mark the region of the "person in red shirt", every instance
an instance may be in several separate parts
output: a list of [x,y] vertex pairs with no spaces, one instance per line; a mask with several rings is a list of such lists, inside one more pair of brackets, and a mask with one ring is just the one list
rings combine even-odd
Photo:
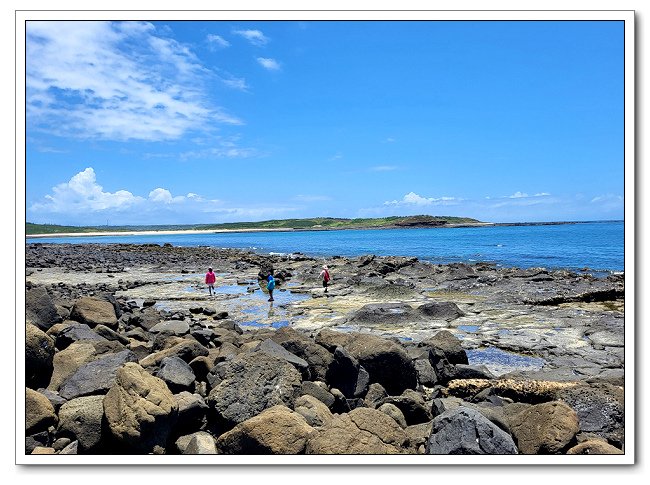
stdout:
[[205,276],[205,283],[207,284],[209,291],[210,295],[212,295],[214,290],[214,284],[216,280],[216,276],[211,267],[209,267],[207,272]]

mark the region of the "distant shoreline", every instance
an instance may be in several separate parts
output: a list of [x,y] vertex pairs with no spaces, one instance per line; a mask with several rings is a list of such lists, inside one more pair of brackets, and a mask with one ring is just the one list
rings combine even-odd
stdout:
[[36,238],[95,237],[100,237],[162,235],[183,235],[206,234],[233,233],[278,232],[336,231],[351,230],[409,229],[420,229],[424,228],[435,229],[473,227],[531,226],[560,225],[619,222],[625,222],[621,220],[612,220],[608,221],[574,221],[540,222],[496,223],[467,223],[447,224],[439,226],[414,226],[410,227],[396,226],[370,227],[336,228],[262,228],[240,229],[174,230],[115,231],[79,232],[42,234],[26,234],[25,238]]

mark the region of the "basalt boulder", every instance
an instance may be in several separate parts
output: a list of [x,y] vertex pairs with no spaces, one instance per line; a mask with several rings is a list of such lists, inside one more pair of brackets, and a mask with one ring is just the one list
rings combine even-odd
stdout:
[[560,401],[549,402],[533,405],[511,418],[510,426],[518,448],[522,454],[556,454],[563,453],[571,444],[579,430],[579,418],[575,411],[566,404]]
[[151,375],[136,363],[130,362],[125,364],[118,370],[114,384],[107,393],[104,400],[104,410],[109,428],[119,447],[136,452],[142,453],[159,452],[166,449],[168,439],[172,428],[177,418],[178,409],[176,401],[166,384],[160,379]]
[[83,297],[76,301],[70,314],[70,319],[87,325],[91,327],[101,324],[115,330],[118,325],[118,319],[113,304],[105,299],[93,297]]
[[314,432],[314,428],[307,424],[303,416],[283,405],[276,405],[242,422],[229,431],[219,436],[216,443],[219,450],[222,454],[302,454],[309,436]]
[[101,445],[104,438],[104,428],[103,424],[104,412],[104,395],[98,395],[94,396],[86,396],[73,399],[62,405],[59,414],[59,425],[57,431],[57,436],[64,436],[78,441],[78,451],[81,453],[92,452],[96,452]]
[[48,330],[51,326],[62,321],[62,319],[58,312],[56,307],[46,289],[40,286],[36,286],[27,291],[25,295],[26,318],[26,322],[34,325],[44,331]]
[[293,407],[294,402],[301,389],[301,376],[294,366],[285,361],[261,352],[242,353],[230,361],[225,363],[221,372],[222,379],[209,394],[208,403],[215,412],[220,425],[223,429],[229,429],[259,414],[265,409],[277,405],[285,405],[289,407]]
[[325,380],[326,374],[333,359],[332,353],[322,346],[316,343],[305,335],[289,327],[284,327],[277,330],[271,338],[274,341],[282,346],[288,351],[303,359],[308,363],[311,379],[318,380]]
[[47,386],[52,375],[55,350],[54,340],[34,325],[26,324],[25,357],[25,384],[32,389],[36,389]]

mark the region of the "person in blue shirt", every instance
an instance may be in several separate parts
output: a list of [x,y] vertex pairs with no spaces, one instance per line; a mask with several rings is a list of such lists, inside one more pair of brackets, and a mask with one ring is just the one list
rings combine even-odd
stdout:
[[271,302],[274,301],[273,295],[273,291],[275,287],[275,280],[272,274],[268,274],[270,275],[267,278],[267,288],[269,292],[270,296],[269,300],[267,300]]

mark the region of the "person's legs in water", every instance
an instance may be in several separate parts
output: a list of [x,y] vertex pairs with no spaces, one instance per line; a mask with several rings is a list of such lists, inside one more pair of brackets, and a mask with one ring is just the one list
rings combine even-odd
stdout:
[[273,294],[273,289],[269,289],[269,291],[270,297],[268,301],[274,301]]

